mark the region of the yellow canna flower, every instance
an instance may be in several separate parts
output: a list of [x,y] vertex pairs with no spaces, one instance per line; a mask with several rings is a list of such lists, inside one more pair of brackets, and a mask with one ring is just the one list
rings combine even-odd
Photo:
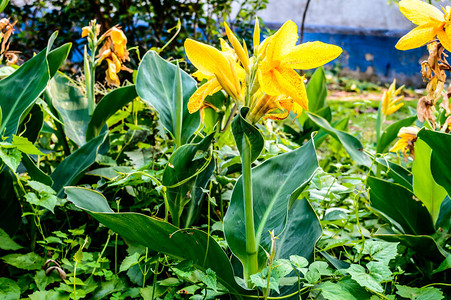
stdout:
[[120,61],[114,53],[111,53],[110,55],[106,60],[108,64],[108,67],[106,71],[106,79],[108,84],[117,86],[120,85],[120,81],[118,75],[117,75],[121,69],[121,63]]
[[451,23],[450,17],[451,7],[447,6],[445,10],[442,6],[444,13],[434,6],[419,0],[402,0],[399,4],[400,11],[404,14],[404,16],[413,22],[417,27],[412,30],[399,40],[395,47],[400,50],[408,50],[422,46],[428,42],[433,40],[437,37],[445,48],[449,51],[451,51],[451,31],[450,27]]
[[186,53],[190,61],[199,70],[195,73],[198,80],[207,79],[207,83],[201,86],[191,97],[188,104],[188,108],[191,113],[195,112],[201,108],[204,100],[208,95],[211,95],[223,88],[235,101],[242,101],[242,87],[241,82],[244,81],[244,69],[238,65],[234,56],[233,51],[225,42],[221,42],[223,51],[220,51],[213,47],[187,38],[184,44]]
[[302,108],[289,97],[284,95],[274,96],[269,95],[261,91],[256,93],[255,105],[251,108],[253,109],[248,113],[248,118],[251,123],[254,124],[256,123],[263,117],[267,119],[282,120],[288,117],[290,111],[298,115],[302,112]]
[[129,60],[128,55],[127,46],[126,48],[127,40],[127,39],[123,31],[116,27],[113,27],[111,30],[110,37],[113,44],[113,50],[117,57],[122,61]]
[[407,152],[409,151],[410,156],[414,157],[414,144],[417,138],[417,135],[420,129],[420,128],[414,126],[412,127],[402,127],[399,132],[398,135],[400,138],[390,150],[390,152],[396,152],[400,151],[403,153],[404,157],[407,157]]
[[397,97],[404,87],[405,86],[402,86],[397,89],[396,88],[396,78],[392,83],[387,91],[384,91],[382,98],[382,111],[385,116],[387,116],[395,112],[405,104],[403,102],[399,103],[404,97],[404,96]]
[[264,57],[260,63],[258,77],[261,88],[264,92],[272,96],[285,95],[289,97],[304,109],[308,109],[308,102],[303,79],[294,69],[310,69],[318,67],[338,57],[342,51],[340,47],[319,42],[312,42],[296,45],[298,38],[297,27],[295,23],[291,21],[287,21],[269,40],[262,43],[259,48],[259,54]]

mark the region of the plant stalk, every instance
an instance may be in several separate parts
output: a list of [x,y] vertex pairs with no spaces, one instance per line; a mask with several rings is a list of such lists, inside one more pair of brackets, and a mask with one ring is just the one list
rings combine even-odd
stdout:
[[249,281],[251,275],[258,272],[258,265],[257,246],[255,234],[253,204],[252,181],[251,156],[251,147],[249,139],[245,136],[244,137],[242,151],[241,155],[242,165],[243,187],[244,200],[246,243],[247,258],[244,270],[244,275],[246,283]]

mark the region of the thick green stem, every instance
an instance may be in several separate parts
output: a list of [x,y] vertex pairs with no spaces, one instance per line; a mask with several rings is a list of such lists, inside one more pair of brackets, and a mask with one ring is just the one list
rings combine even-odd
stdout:
[[246,283],[249,280],[251,275],[258,272],[258,260],[257,251],[258,249],[256,241],[254,223],[253,204],[252,181],[251,158],[251,147],[249,139],[245,136],[243,136],[243,144],[241,156],[242,164],[243,187],[244,201],[245,220],[246,244],[247,260],[245,266],[244,274]]

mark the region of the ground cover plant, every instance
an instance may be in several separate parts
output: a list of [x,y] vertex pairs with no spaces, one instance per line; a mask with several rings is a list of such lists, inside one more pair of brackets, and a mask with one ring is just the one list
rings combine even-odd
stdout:
[[[79,37],[84,43],[82,68],[78,77],[60,71],[70,55],[72,44],[59,41],[57,31],[50,37],[44,49],[18,66],[20,54],[14,50],[16,23],[9,18],[0,19],[0,133],[0,186],[0,299],[445,299],[450,296],[451,160],[446,154],[451,144],[449,90],[446,79],[451,67],[445,58],[451,49],[448,34],[450,7],[443,12],[420,0],[400,0],[400,11],[418,27],[399,40],[397,47],[402,51],[427,44],[429,56],[419,67],[428,86],[421,96],[395,84],[378,87],[380,101],[328,101],[328,81],[341,82],[345,90],[348,82],[321,66],[341,56],[341,47],[320,42],[298,43],[298,27],[289,19],[275,32],[263,31],[257,18],[242,36],[223,23],[212,41],[186,36],[181,56],[165,56],[165,46],[130,59],[133,48],[120,26],[103,27],[95,19],[84,25]],[[0,13],[9,3],[0,1]]]

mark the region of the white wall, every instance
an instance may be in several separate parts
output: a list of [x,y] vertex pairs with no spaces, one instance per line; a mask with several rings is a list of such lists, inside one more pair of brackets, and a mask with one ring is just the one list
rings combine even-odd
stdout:
[[[412,23],[401,14],[396,4],[387,5],[388,0],[311,0],[305,23],[309,25],[332,26],[345,26],[357,28],[365,28],[395,30],[409,30],[413,27]],[[305,5],[307,0],[270,0],[266,10],[262,11],[259,15],[265,22],[276,23],[284,23],[288,18],[301,25]],[[446,1],[442,0],[435,5],[451,5],[451,1]]]

